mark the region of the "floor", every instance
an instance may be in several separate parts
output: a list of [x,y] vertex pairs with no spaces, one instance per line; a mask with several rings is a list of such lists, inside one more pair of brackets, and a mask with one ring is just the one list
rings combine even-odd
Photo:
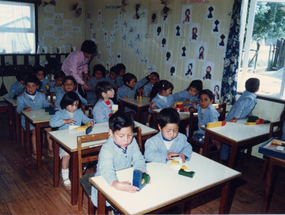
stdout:
[[[0,123],[0,214],[80,214],[75,206],[70,206],[70,191],[66,191],[62,185],[57,188],[53,188],[52,174],[53,170],[52,158],[46,158],[43,162],[43,167],[38,169],[35,160],[27,158],[25,148],[15,142],[15,140],[10,140],[9,135],[8,118],[7,113],[0,113],[0,118],[2,123]],[[232,194],[233,198],[230,214],[258,214],[263,213],[262,208],[264,194],[265,180],[259,180],[263,162],[263,160],[253,157],[248,161],[238,162],[236,169],[242,173],[241,177],[234,181]],[[196,199],[191,201],[191,213],[196,214],[214,214],[218,213],[220,198],[220,193],[214,192],[206,196],[202,196]],[[273,214],[285,214],[285,179],[285,171],[280,169],[277,179],[274,192],[268,213]],[[177,207],[164,213],[181,213],[180,207]],[[87,200],[85,196],[83,209],[82,213],[87,214]],[[214,154],[213,159],[218,159],[218,156]],[[43,146],[45,155],[47,146]]]

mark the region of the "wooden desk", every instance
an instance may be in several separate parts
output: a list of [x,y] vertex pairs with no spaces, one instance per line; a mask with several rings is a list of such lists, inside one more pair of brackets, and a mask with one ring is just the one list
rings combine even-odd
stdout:
[[[52,138],[55,140],[53,145],[54,149],[54,166],[53,179],[54,187],[59,187],[59,146],[69,153],[71,157],[70,162],[70,178],[72,187],[71,188],[71,204],[73,205],[77,204],[78,179],[79,178],[78,173],[78,164],[77,141],[77,136],[85,135],[85,131],[78,131],[75,129],[70,130],[64,129],[66,130],[60,130],[49,132]],[[83,146],[84,153],[96,152],[100,151],[101,147],[105,142],[105,140],[101,140],[99,141],[94,141],[86,143],[84,148]],[[152,135],[157,133],[158,131],[135,121],[135,126],[141,127],[142,131],[142,140],[148,139]],[[108,132],[109,127],[107,122],[95,124],[92,131],[89,135]]]
[[[228,203],[228,198],[231,182],[234,178],[239,177],[241,173],[227,167],[198,154],[193,152],[190,161],[186,162],[190,170],[195,171],[196,175],[192,178],[178,175],[178,169],[170,165],[170,160],[167,164],[157,163],[147,163],[147,169],[148,173],[151,177],[151,182],[145,186],[142,190],[136,193],[130,193],[117,190],[109,185],[102,176],[98,176],[90,178],[90,182],[98,189],[98,201],[97,214],[106,214],[105,205],[105,199],[122,214],[135,214],[158,213],[166,209],[182,203],[186,203],[189,210],[185,213],[190,213],[190,200],[195,198],[200,195],[219,188],[223,187],[221,195],[221,201],[219,211],[219,213],[228,213],[230,209],[230,205]],[[117,174],[119,181],[128,181],[132,182],[133,176],[133,168],[128,168],[123,170],[117,171]]]
[[45,109],[41,109],[39,110],[33,110],[28,112],[26,111],[22,111],[22,114],[24,118],[25,116],[26,132],[26,139],[28,156],[30,159],[31,155],[30,144],[30,127],[29,123],[33,124],[35,128],[36,136],[37,156],[37,165],[39,169],[42,165],[42,158],[41,141],[41,137],[40,128],[45,127],[49,127],[49,122],[53,115],[49,115],[49,112],[45,112]]
[[[13,139],[13,123],[15,126],[16,136],[16,140],[18,144],[20,141],[20,116],[17,112],[17,101],[16,99],[12,99],[8,97],[4,97],[4,99],[8,106],[9,124],[9,129],[10,139]],[[15,121],[15,123],[12,122]]]
[[206,131],[203,151],[203,155],[209,157],[209,143],[210,137],[217,140],[232,147],[230,155],[229,160],[228,166],[233,168],[235,163],[236,156],[238,152],[238,149],[244,149],[256,145],[269,139],[269,134],[270,124],[256,125],[245,125],[247,119],[240,119],[237,123],[231,122],[227,122],[225,126],[218,127],[214,128],[206,128],[202,126],[201,128]]
[[122,105],[122,109],[124,112],[124,108],[125,106],[135,110],[137,112],[136,115],[136,119],[134,120],[138,121],[140,120],[140,116],[142,111],[147,111],[150,105],[150,98],[148,97],[142,97],[142,99],[140,100],[135,100],[134,98],[120,99]]

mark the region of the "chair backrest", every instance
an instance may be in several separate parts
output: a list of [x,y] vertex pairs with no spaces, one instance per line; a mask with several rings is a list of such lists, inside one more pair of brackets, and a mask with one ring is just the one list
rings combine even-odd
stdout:
[[279,126],[281,122],[279,121],[275,122],[271,122],[270,125],[269,138],[274,137],[279,137],[279,138],[282,136],[282,132],[279,128],[278,130],[278,126]]
[[135,127],[134,130],[134,136],[135,136],[140,149],[143,154],[142,136],[141,133],[141,128],[139,127]]
[[225,119],[226,109],[226,103],[221,103],[219,104],[215,104],[214,106],[217,111],[218,109],[219,114],[220,112],[219,121],[223,121]]
[[[82,176],[82,164],[85,163],[98,160],[98,153],[96,153],[94,156],[94,152],[98,152],[100,151],[101,147],[93,147],[91,151],[87,150],[90,151],[87,153],[91,155],[89,156],[88,157],[86,152],[84,152],[84,147],[82,147],[82,143],[93,141],[100,140],[108,139],[109,135],[109,131],[105,133],[95,134],[79,136],[77,138],[78,159],[79,177],[80,179]],[[82,156],[85,155],[84,157]]]

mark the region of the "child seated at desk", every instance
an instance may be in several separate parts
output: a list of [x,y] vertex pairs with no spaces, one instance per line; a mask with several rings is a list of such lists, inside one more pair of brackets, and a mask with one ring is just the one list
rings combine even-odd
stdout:
[[160,132],[146,141],[145,147],[145,151],[144,155],[147,162],[154,162],[165,163],[173,157],[177,156],[181,157],[183,164],[187,160],[189,160],[191,156],[192,152],[192,146],[187,141],[187,137],[183,134],[179,132],[179,126],[180,120],[179,113],[175,109],[171,108],[166,108],[161,110],[157,117],[157,121]]
[[92,112],[93,112],[93,118],[96,123],[108,122],[109,118],[112,114],[113,113],[112,108],[112,107],[114,104],[112,100],[111,100],[114,96],[115,91],[114,90],[112,87],[111,83],[104,81],[97,83],[96,87],[95,92],[96,90],[96,95],[97,101],[96,99],[95,105]]
[[[74,91],[76,89],[77,83],[73,76],[65,76],[63,80],[63,84],[64,92],[59,92],[56,94],[56,98],[55,103],[54,102],[56,108],[60,108],[60,103],[63,97],[66,92]],[[78,93],[80,92],[75,92],[79,97],[80,101],[84,104],[82,105],[87,105],[87,101]]]
[[173,97],[175,102],[182,102],[185,104],[197,105],[199,102],[199,93],[203,88],[203,84],[201,80],[193,80],[190,84],[188,88],[187,89],[174,94]]
[[121,63],[120,63],[116,65],[116,69],[118,70],[118,74],[116,78],[116,83],[115,85],[119,88],[123,86],[124,85],[123,78],[124,74],[125,76],[126,69],[125,65]]
[[44,67],[39,66],[35,66],[33,69],[33,74],[40,80],[40,84],[38,90],[40,92],[44,94],[47,94],[48,89],[50,84],[49,80],[45,78],[46,74],[45,76],[45,71]]
[[[73,91],[68,91],[70,92],[65,93],[60,103],[60,108],[61,106],[62,110],[56,112],[54,116],[52,118],[49,123],[52,128],[56,127],[60,130],[67,129],[69,129],[69,125],[74,125],[81,126],[82,123],[85,124],[89,122],[93,129],[94,124],[93,120],[88,118],[78,107],[78,105],[79,107],[81,102],[77,93]],[[61,160],[62,158],[62,170],[61,170],[64,186],[66,190],[70,190],[71,188],[71,182],[69,179],[69,165],[70,155],[65,151],[61,148],[59,148],[59,155]]]
[[[38,92],[37,89],[38,89],[40,84],[40,80],[34,75],[28,75],[25,81],[25,87],[26,91],[20,96],[17,99],[17,111],[20,115],[22,111],[27,111],[38,110],[47,107],[54,106],[46,100],[46,96],[43,94]],[[34,126],[30,124],[30,129],[32,132],[31,143],[32,141],[32,151],[33,149],[32,158],[37,159],[36,138],[36,134]],[[52,139],[51,141],[50,136],[47,132],[48,147],[49,149],[48,155],[53,158],[53,152]],[[23,129],[26,129],[25,124],[25,119],[23,116],[21,121]],[[51,131],[51,128],[45,128],[46,131]],[[44,156],[42,156],[42,159],[44,159]]]
[[[108,184],[118,190],[125,191],[133,193],[137,192],[139,188],[131,185],[130,181],[119,182],[115,172],[122,169],[128,168],[133,166],[134,170],[137,169],[145,173],[146,167],[145,160],[140,150],[136,140],[133,136],[134,121],[130,116],[125,113],[118,111],[109,118],[109,132],[110,136],[106,142],[103,145],[100,151],[97,166],[97,170],[95,176],[101,175],[105,179]],[[93,203],[97,208],[97,192],[96,188],[92,185],[91,198]]]
[[90,88],[89,92],[88,90],[87,93],[87,98],[88,104],[94,104],[96,100],[96,95],[95,88],[98,82],[105,81],[105,77],[106,71],[105,67],[99,64],[98,64],[93,67],[93,73],[90,81],[87,82],[87,84]]
[[205,135],[205,131],[200,128],[200,126],[204,126],[211,122],[217,122],[220,115],[218,111],[215,108],[212,103],[213,103],[214,96],[211,90],[206,89],[201,91],[199,97],[199,104],[192,107],[190,107],[189,111],[194,112],[196,108],[198,115],[198,131],[194,132],[193,138],[197,141],[203,143],[204,143]]
[[[109,75],[105,80],[106,81],[110,83],[111,83],[113,88],[115,89],[119,88],[116,86],[116,79],[119,72],[116,66],[112,66],[114,67],[111,67]],[[96,90],[95,91],[96,93]]]
[[157,72],[153,72],[149,75],[152,75],[152,77],[148,83],[143,86],[143,95],[141,96],[150,97],[150,94],[153,87],[155,83],[157,83],[159,80],[159,74]]
[[55,81],[50,83],[50,92],[53,93],[57,93],[59,92],[64,93],[64,88],[62,86],[63,80],[66,76],[64,72],[61,70],[59,70],[55,72],[54,79]]
[[[225,121],[233,122],[237,122],[239,118],[240,119],[246,118],[247,116],[251,115],[251,113],[257,102],[255,93],[258,92],[260,84],[260,80],[256,78],[250,78],[246,81],[245,86],[246,90],[243,93],[231,108],[225,119]],[[222,144],[220,153],[220,157],[223,163],[225,163],[227,159],[228,160],[231,149],[231,147],[225,144]]]
[[18,71],[16,75],[16,77],[17,81],[11,85],[10,89],[8,94],[10,98],[15,99],[23,93],[24,93],[25,89],[25,78],[27,77],[28,73],[25,71]]

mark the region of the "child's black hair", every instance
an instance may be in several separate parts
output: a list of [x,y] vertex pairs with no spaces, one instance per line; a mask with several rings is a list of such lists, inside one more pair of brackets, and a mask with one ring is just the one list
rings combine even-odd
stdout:
[[92,76],[96,77],[95,76],[95,72],[97,71],[101,71],[103,76],[101,76],[105,78],[106,72],[106,70],[104,66],[100,64],[96,64],[93,68],[93,72]]
[[103,82],[98,82],[95,88],[96,98],[95,104],[100,100],[98,99],[103,99],[102,95],[103,91],[105,93],[107,93],[107,91],[112,89],[113,88],[111,83],[110,83],[106,81],[101,81]]
[[120,63],[116,65],[117,68],[120,73],[120,70],[126,70],[126,68],[124,64]]
[[55,73],[54,77],[55,81],[57,79],[66,77],[65,73],[61,70],[57,70]]
[[199,96],[200,99],[201,95],[205,94],[206,95],[208,96],[210,100],[213,100],[214,99],[214,95],[212,91],[208,89],[207,89],[200,91]]
[[63,97],[60,103],[60,107],[63,109],[64,109],[69,105],[73,105],[74,102],[78,100],[79,104],[78,102],[78,107],[82,106],[81,105],[81,101],[79,97],[76,92],[72,91],[68,91],[70,92],[66,92]]
[[151,73],[150,74],[150,75],[154,75],[155,76],[159,79],[160,77],[158,73],[157,72],[153,72]]
[[252,93],[253,93],[257,92],[258,88],[259,90],[260,80],[257,78],[250,78],[246,81],[245,86],[246,90]]
[[123,77],[123,83],[126,85],[127,82],[130,83],[132,79],[135,79],[135,82],[137,82],[137,79],[135,75],[131,73],[126,73]]
[[166,80],[162,80],[160,81],[155,83],[151,91],[150,96],[151,100],[158,94],[156,93],[160,93],[162,90],[166,90],[165,91],[170,88],[171,88],[172,91],[174,88],[173,84],[170,82]]
[[16,79],[20,82],[21,81],[25,81],[25,80],[29,73],[27,73],[29,72],[24,70],[22,71],[17,71],[16,74]]
[[74,84],[76,86],[77,86],[77,82],[73,76],[65,76],[62,83],[64,84],[67,80],[71,80]]
[[34,83],[38,86],[39,86],[41,82],[40,81],[37,76],[36,77],[33,73],[32,75],[28,75],[25,80],[25,84],[26,86],[28,82]]
[[120,72],[117,66],[114,66],[110,68],[110,73],[112,71],[113,72],[117,75],[119,75],[119,71]]
[[159,126],[160,124],[161,129],[167,125],[169,123],[173,123],[178,125],[179,127],[180,121],[179,113],[173,108],[163,108],[159,113],[157,117],[157,122]]
[[203,89],[203,84],[201,80],[193,80],[190,84],[187,89],[188,92],[191,87],[194,88],[199,92]]
[[37,65],[38,66],[34,66],[33,69],[33,73],[35,76],[38,72],[43,71],[44,72],[44,76],[46,76],[45,69],[44,67]]
[[109,127],[112,131],[113,133],[118,130],[121,130],[122,128],[131,126],[131,127],[133,131],[134,125],[134,121],[132,117],[131,117],[127,114],[123,112],[119,111],[116,112],[116,113],[112,115],[109,119]]

